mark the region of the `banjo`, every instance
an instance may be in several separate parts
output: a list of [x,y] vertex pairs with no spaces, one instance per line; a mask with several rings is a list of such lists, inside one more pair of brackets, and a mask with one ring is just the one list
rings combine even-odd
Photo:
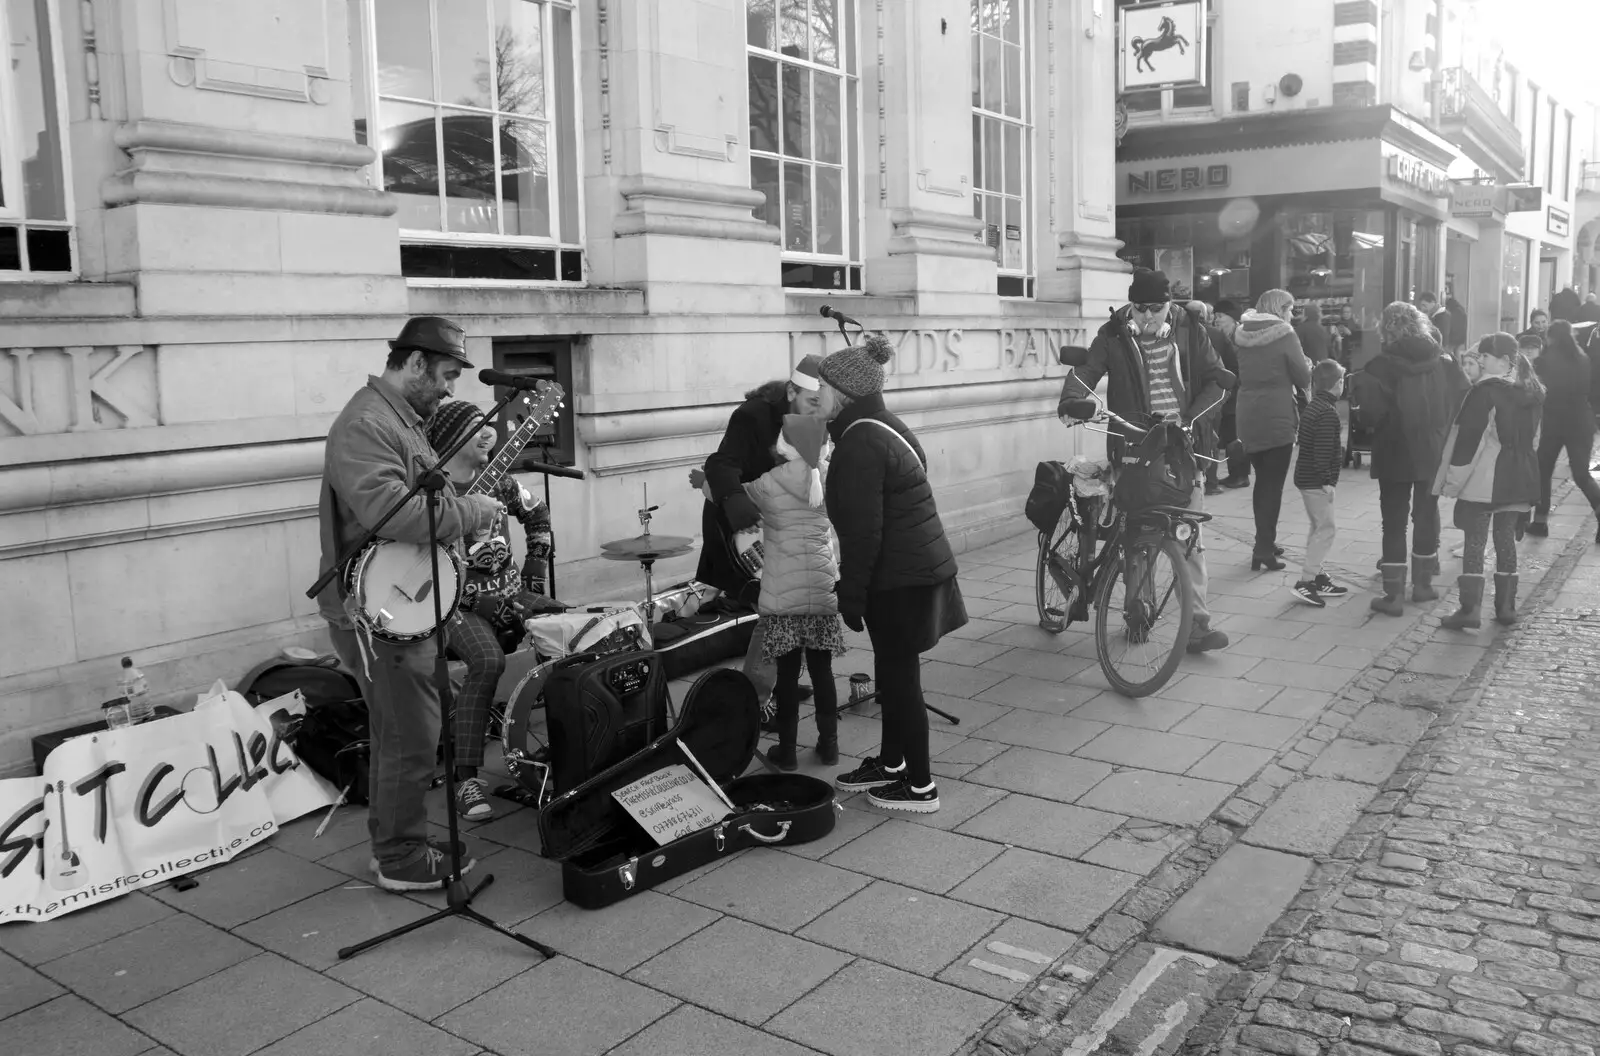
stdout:
[[[390,643],[407,643],[431,637],[435,629],[431,549],[425,545],[376,538],[350,561],[345,576],[349,596],[374,637]],[[490,494],[534,435],[557,415],[565,393],[557,383],[540,380],[535,402],[524,396],[524,403],[532,403],[532,408],[468,489],[466,494]],[[458,607],[464,583],[461,562],[453,546],[437,546],[441,611],[447,623]]]

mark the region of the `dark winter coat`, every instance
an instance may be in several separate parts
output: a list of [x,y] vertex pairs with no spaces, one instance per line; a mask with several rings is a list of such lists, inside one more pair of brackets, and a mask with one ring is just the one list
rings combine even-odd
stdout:
[[[1535,381],[1529,384],[1502,377],[1485,376],[1475,383],[1463,402],[1450,431],[1452,441],[1447,465],[1441,465],[1435,481],[1434,493],[1481,507],[1504,508],[1527,508],[1539,501],[1541,481],[1535,447],[1544,396],[1543,388]],[[1480,446],[1490,441],[1488,426],[1493,420],[1498,453],[1485,451],[1479,460]]]
[[[1057,414],[1064,419],[1074,418],[1072,404],[1087,398],[1103,377],[1108,377],[1107,404],[1112,412],[1137,424],[1150,416],[1150,388],[1143,357],[1134,334],[1128,306],[1113,311],[1108,322],[1102,325],[1091,344],[1086,366],[1074,368],[1065,380]],[[1222,382],[1222,367],[1205,327],[1179,305],[1171,306],[1168,319],[1178,349],[1174,386],[1186,423],[1204,412],[1216,420],[1225,393]]]
[[[1318,321],[1308,317],[1293,325],[1294,332],[1306,357],[1314,363],[1328,357],[1330,338],[1327,330]],[[1309,311],[1320,316],[1320,308],[1313,306]]]
[[1593,437],[1594,429],[1594,414],[1591,404],[1592,366],[1588,356],[1581,351],[1567,352],[1548,344],[1535,364],[1536,370],[1546,389],[1542,418],[1544,431],[1557,436],[1577,439]]
[[1550,313],[1553,319],[1572,321],[1578,321],[1583,302],[1571,287],[1567,287],[1552,296],[1550,304]]
[[705,480],[714,501],[704,503],[702,517],[703,545],[695,579],[753,603],[757,589],[754,581],[735,565],[730,549],[731,529],[722,505],[733,495],[740,501],[749,501],[742,485],[755,481],[774,467],[773,447],[781,432],[783,416],[790,410],[785,382],[771,381],[748,394],[746,400],[733,412],[718,448],[704,463]]
[[1311,366],[1291,325],[1276,316],[1248,310],[1235,333],[1234,342],[1238,358],[1237,435],[1247,454],[1293,445],[1299,419],[1293,391],[1309,387]]
[[1446,300],[1445,305],[1449,318],[1449,328],[1445,335],[1445,344],[1450,348],[1455,349],[1463,347],[1468,341],[1468,315],[1464,306],[1453,297]]
[[[840,612],[846,616],[865,615],[869,595],[906,588],[933,586],[955,578],[957,566],[940,519],[925,467],[927,458],[913,433],[898,417],[886,410],[881,393],[853,401],[828,427],[835,446],[825,484],[825,506],[838,538],[840,580],[837,588]],[[868,417],[886,425],[887,429],[867,421]]]
[[1299,425],[1298,438],[1299,451],[1293,474],[1296,489],[1311,490],[1337,485],[1341,466],[1341,425],[1334,396],[1325,391],[1318,391],[1309,405]]
[[1450,422],[1467,388],[1466,377],[1435,342],[1421,335],[1408,334],[1382,349],[1357,378],[1361,422],[1371,433],[1371,477],[1380,481],[1413,482],[1433,480],[1441,458]]

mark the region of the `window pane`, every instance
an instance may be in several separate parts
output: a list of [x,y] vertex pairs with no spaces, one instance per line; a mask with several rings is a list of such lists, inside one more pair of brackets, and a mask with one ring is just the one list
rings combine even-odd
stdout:
[[1002,163],[1002,155],[1003,147],[1001,122],[986,119],[984,133],[986,187],[991,190],[1000,190],[1002,186],[1002,175],[1004,171]]
[[998,262],[1000,255],[1000,245],[1002,241],[1003,211],[1002,198],[989,194],[985,199],[985,218],[986,228],[985,233],[986,243],[994,252],[995,258]]
[[751,46],[775,51],[775,19],[774,8],[775,0],[747,0],[747,42]]
[[1003,12],[1002,32],[1005,40],[1012,43],[1018,43],[1020,39],[1021,18],[1020,13],[1021,0],[998,0],[997,6],[1001,8]]
[[1127,93],[1119,98],[1130,112],[1150,112],[1159,111],[1161,104],[1161,92],[1157,91]]
[[781,53],[787,56],[805,59],[810,59],[807,37],[807,0],[781,0]]
[[834,163],[842,162],[839,99],[842,79],[817,72],[814,76],[816,110],[816,155],[819,160]]
[[1002,241],[1002,254],[1001,267],[1010,270],[1020,270],[1024,268],[1023,250],[1022,209],[1020,200],[1008,199],[1005,203],[1005,223]]
[[[48,15],[43,0],[9,0],[7,7],[11,48],[10,60],[19,133],[12,141],[20,148],[25,216],[36,219],[66,220],[61,138],[57,115],[56,85],[51,52]],[[64,270],[55,268],[45,269],[34,263],[33,270]]]
[[[861,195],[860,181],[861,165],[857,136],[858,104],[856,83],[852,81],[846,85],[847,147],[852,164],[848,165],[847,194],[847,229],[849,245],[848,254],[851,260],[859,259],[859,207]],[[847,9],[853,0],[844,0]]]
[[[495,119],[487,115],[457,112],[444,110],[441,123],[444,155],[445,229],[457,232],[498,233],[499,229],[493,133]],[[540,169],[542,175],[544,159],[541,146]],[[506,161],[507,166],[514,164],[514,156]]]
[[810,122],[811,110],[810,89],[811,71],[783,63],[782,71],[783,85],[783,153],[790,156],[806,158],[810,156]]
[[1022,50],[1020,46],[1006,45],[1004,49],[1005,105],[1005,114],[1015,118],[1021,118],[1023,113],[1022,100]]
[[380,93],[391,95],[400,95],[423,99],[433,99],[431,35],[428,0],[388,0],[374,5]]
[[[971,103],[972,107],[980,107],[982,103],[981,89],[982,53],[982,38],[974,32],[971,42],[971,69],[970,73]],[[977,25],[975,16],[973,25]]]
[[783,210],[779,174],[780,163],[775,159],[753,156],[751,160],[751,187],[766,196],[766,202],[753,212],[756,217],[766,223],[781,229]]
[[753,57],[748,58],[749,128],[749,149],[778,153],[779,115],[777,82],[778,78],[777,61]]
[[786,250],[810,253],[813,248],[810,183],[810,167],[802,164],[786,163],[784,167],[785,220],[784,227],[785,232],[784,245]]
[[838,16],[837,0],[811,0],[811,43],[814,61],[831,66],[838,66]]
[[[527,0],[494,0],[495,33],[494,46],[498,108],[503,111],[543,117],[545,112],[545,80],[543,62],[543,29],[541,21],[541,5]],[[554,8],[553,17],[566,19],[569,35],[571,14],[569,9]]]
[[547,143],[546,128],[539,122],[501,119],[500,142],[500,185],[504,206],[505,235],[550,236],[550,224]]
[[818,166],[816,171],[817,189],[817,241],[816,252],[826,254],[843,255],[845,251],[843,233],[844,214],[843,201],[842,170]]
[[984,35],[981,39],[983,69],[982,86],[982,107],[996,113],[1002,112],[1001,86],[1002,82],[1002,44],[998,39]]
[[483,0],[437,0],[438,59],[441,84],[440,102],[456,105],[486,108],[492,105],[490,76],[490,32],[487,20],[487,8]]
[[385,190],[398,196],[397,222],[402,229],[441,230],[438,194],[438,150],[434,110],[431,106],[383,101],[380,105],[380,130],[377,144],[382,153],[382,167]]
[[554,98],[556,117],[556,162],[558,166],[558,184],[560,223],[558,236],[563,242],[574,243],[580,242],[579,209],[578,151],[576,139],[576,101],[573,41],[572,10],[563,8],[551,8],[554,27]]
[[1021,130],[1019,126],[1007,124],[1003,126],[1004,152],[1004,193],[1018,196],[1022,194]]
[[972,152],[974,171],[974,186],[978,188],[985,188],[989,187],[986,177],[982,139],[984,119],[974,113],[972,120]]
[[840,19],[844,28],[845,54],[845,68],[849,71],[854,72],[856,67],[856,47],[855,0],[839,0]]

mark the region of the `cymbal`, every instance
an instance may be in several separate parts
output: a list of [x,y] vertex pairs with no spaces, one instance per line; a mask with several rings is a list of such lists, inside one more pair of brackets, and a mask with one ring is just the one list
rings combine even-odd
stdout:
[[601,546],[603,551],[632,556],[649,551],[663,551],[679,550],[686,551],[692,547],[693,541],[690,537],[645,534],[633,538],[603,542]]
[[691,552],[691,547],[684,547],[670,550],[649,550],[636,553],[630,553],[618,551],[603,551],[600,556],[605,559],[617,561],[631,562],[636,561],[643,562],[674,558]]

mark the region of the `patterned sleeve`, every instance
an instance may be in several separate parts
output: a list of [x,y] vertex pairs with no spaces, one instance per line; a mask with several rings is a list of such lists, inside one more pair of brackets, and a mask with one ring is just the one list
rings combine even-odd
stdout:
[[549,508],[541,498],[535,498],[530,508],[520,511],[518,518],[524,527],[527,553],[523,564],[522,579],[524,590],[541,595],[546,594],[546,575],[553,542],[550,513]]

